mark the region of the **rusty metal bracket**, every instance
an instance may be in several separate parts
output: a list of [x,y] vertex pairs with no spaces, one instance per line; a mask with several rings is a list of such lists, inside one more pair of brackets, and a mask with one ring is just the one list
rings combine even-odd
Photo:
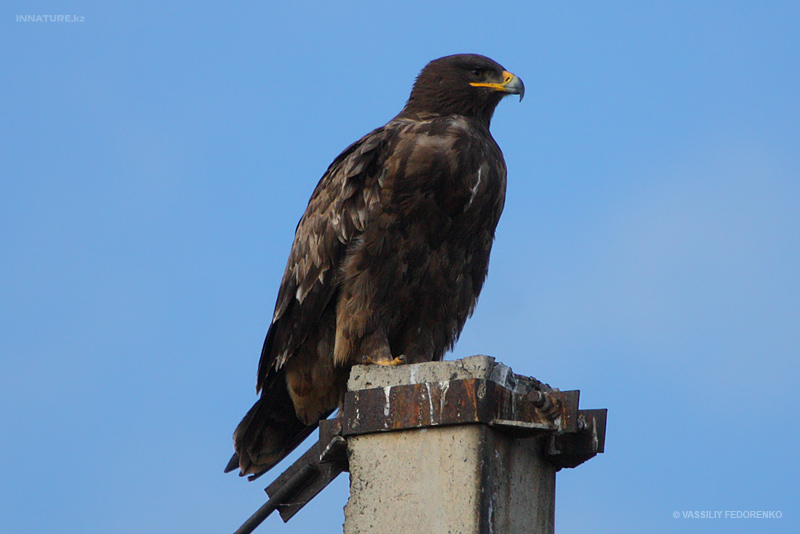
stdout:
[[607,409],[595,409],[591,410],[579,410],[578,415],[576,432],[558,434],[551,437],[546,451],[546,455],[550,461],[560,468],[574,468],[592,458],[596,455],[604,452],[607,415]]
[[480,379],[464,379],[439,382],[433,382],[351,391],[346,394],[344,403],[342,436],[441,426],[478,423],[483,423],[514,434],[528,437],[542,433],[566,431],[573,427],[577,411],[577,392],[546,392],[534,390],[524,395],[492,380]]

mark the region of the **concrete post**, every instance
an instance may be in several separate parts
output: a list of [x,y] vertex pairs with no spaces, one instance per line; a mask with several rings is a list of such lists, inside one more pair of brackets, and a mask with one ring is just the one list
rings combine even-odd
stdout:
[[[554,530],[555,466],[545,459],[542,453],[549,437],[519,439],[484,424],[463,424],[353,435],[347,439],[350,478],[350,497],[345,508],[344,534],[477,534],[500,533],[552,534]],[[473,357],[461,360],[385,368],[376,366],[356,367],[351,375],[347,390],[354,391],[378,388],[386,390],[386,415],[391,409],[388,390],[395,385],[434,383],[440,387],[450,381],[470,378],[500,381],[514,375],[508,368],[487,357]],[[435,416],[431,405],[431,420]]]

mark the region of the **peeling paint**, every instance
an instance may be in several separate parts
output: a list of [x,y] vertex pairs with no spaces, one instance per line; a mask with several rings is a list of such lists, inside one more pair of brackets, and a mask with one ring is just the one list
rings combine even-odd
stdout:
[[450,385],[449,381],[440,381],[439,384],[441,393],[440,402],[440,414],[444,413],[446,399],[446,395],[449,389],[449,385]]
[[426,382],[425,385],[427,393],[429,408],[430,424],[434,424],[434,414],[433,401],[431,393],[430,382]]
[[383,388],[385,399],[385,403],[383,411],[385,417],[389,416],[391,404],[390,397],[392,387],[388,386]]

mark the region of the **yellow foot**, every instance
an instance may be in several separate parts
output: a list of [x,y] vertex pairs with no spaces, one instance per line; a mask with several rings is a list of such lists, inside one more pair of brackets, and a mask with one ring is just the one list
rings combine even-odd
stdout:
[[406,363],[406,359],[404,355],[399,356],[390,361],[382,360],[374,360],[368,356],[364,357],[364,364],[369,365],[394,366],[402,365]]

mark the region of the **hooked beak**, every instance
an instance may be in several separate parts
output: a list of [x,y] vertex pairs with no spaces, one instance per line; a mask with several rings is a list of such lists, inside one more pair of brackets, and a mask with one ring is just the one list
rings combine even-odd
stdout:
[[522,80],[515,75],[507,71],[503,71],[503,83],[483,83],[471,82],[470,85],[477,87],[486,87],[509,94],[518,94],[521,101],[524,96],[525,89]]

